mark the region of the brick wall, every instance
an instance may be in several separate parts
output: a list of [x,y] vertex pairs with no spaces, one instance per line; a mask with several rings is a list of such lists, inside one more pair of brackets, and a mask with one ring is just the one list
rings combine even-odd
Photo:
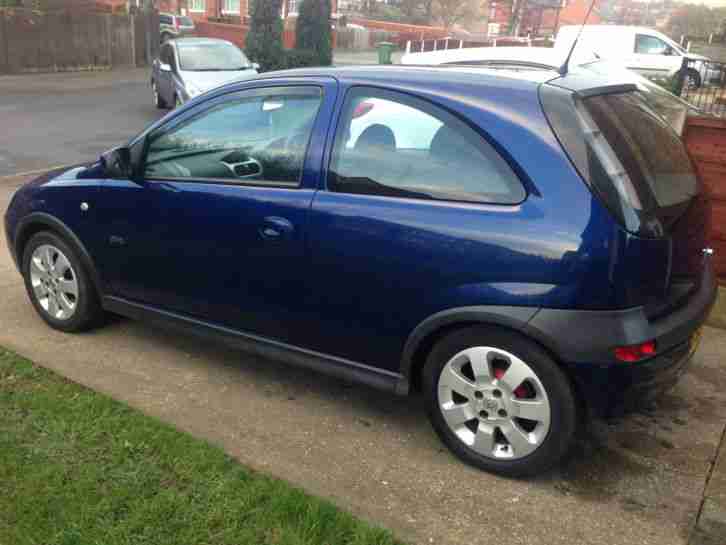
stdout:
[[206,21],[198,21],[196,24],[196,34],[199,36],[224,39],[236,44],[239,48],[244,49],[246,36],[249,29],[247,26],[226,24],[222,23],[214,23]]

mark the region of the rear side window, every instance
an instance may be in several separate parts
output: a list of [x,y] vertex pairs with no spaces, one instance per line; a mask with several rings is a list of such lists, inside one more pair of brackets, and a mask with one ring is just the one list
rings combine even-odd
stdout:
[[353,89],[348,95],[338,128],[328,184],[332,191],[349,193],[489,203],[519,203],[525,198],[524,188],[509,166],[489,143],[462,121],[447,112],[428,103],[399,93],[362,88]]
[[563,90],[550,86],[543,86],[541,95],[546,114],[561,143],[581,175],[627,229],[646,236],[661,236],[678,217],[682,211],[701,190],[699,181],[683,143],[668,122],[652,108],[644,95],[639,90],[581,98]]
[[160,23],[163,24],[171,25],[172,23],[172,17],[167,15],[160,15],[159,18]]

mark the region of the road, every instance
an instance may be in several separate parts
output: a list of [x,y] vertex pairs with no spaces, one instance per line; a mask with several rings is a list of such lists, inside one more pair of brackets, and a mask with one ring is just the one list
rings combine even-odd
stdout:
[[0,76],[0,176],[58,165],[94,160],[105,150],[123,143],[166,112],[153,107],[147,69],[118,71],[9,76]]
[[[125,320],[116,320],[99,330],[81,335],[66,335],[49,329],[34,313],[0,235],[0,343],[73,380],[110,395],[193,434],[220,445],[244,464],[287,480],[392,530],[412,543],[461,544],[582,544],[724,545],[725,526],[713,525],[694,533],[698,513],[711,513],[710,491],[720,479],[710,478],[726,423],[726,369],[721,361],[726,350],[726,331],[708,327],[693,366],[675,390],[661,400],[655,410],[637,414],[616,422],[594,424],[563,466],[538,479],[522,481],[504,479],[469,468],[455,459],[440,443],[426,421],[420,399],[396,397]],[[74,77],[35,76],[24,79],[33,106],[25,106],[17,81],[0,79],[0,124],[5,127],[9,110],[18,141],[1,132],[3,153],[13,161],[0,163],[6,172],[74,162],[94,156],[103,148],[122,141],[155,117],[143,79],[124,74],[116,85],[105,74],[80,82]],[[0,177],[0,210],[5,210],[13,190],[30,177]],[[70,98],[58,91],[75,88],[79,96]]]

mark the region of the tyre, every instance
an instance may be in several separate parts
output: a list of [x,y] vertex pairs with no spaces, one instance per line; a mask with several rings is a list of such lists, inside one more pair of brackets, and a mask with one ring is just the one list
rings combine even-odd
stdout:
[[67,332],[77,332],[86,330],[100,323],[103,317],[103,313],[98,296],[87,272],[80,261],[77,252],[59,236],[48,231],[35,234],[26,244],[23,255],[22,268],[26,289],[33,305],[40,316],[53,328]]
[[449,449],[465,462],[483,470],[511,477],[531,476],[542,472],[554,465],[566,454],[573,440],[577,421],[577,405],[571,385],[561,369],[543,349],[520,334],[496,327],[474,326],[452,332],[434,345],[425,363],[422,379],[426,409],[434,429]]
[[161,34],[161,42],[162,44],[166,42],[172,38],[173,36],[169,33],[166,32]]
[[689,86],[696,88],[700,88],[702,84],[702,79],[700,73],[696,70],[692,68],[687,70],[686,76],[688,79]]
[[162,109],[166,108],[167,106],[165,102],[159,93],[157,85],[155,81],[152,81],[152,87],[153,99],[154,103],[157,108]]

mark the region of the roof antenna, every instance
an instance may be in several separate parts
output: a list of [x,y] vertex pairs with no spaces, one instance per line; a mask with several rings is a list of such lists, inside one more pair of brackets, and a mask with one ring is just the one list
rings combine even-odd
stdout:
[[563,64],[558,71],[561,76],[565,76],[568,72],[568,66],[572,55],[580,37],[583,31],[587,21],[594,7],[597,0],[592,0],[591,4],[586,14],[580,29],[573,43]]

